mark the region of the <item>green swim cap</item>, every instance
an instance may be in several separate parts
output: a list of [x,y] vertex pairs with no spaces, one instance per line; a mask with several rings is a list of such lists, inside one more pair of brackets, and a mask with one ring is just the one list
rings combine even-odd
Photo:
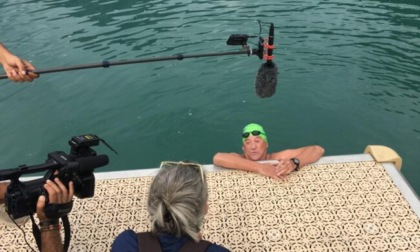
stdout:
[[[257,135],[258,135],[262,138],[268,143],[267,137],[265,132],[262,126],[258,124],[252,123],[247,125],[243,128],[242,139],[243,143],[245,140],[249,135],[250,134],[255,135],[253,132],[257,133]],[[248,136],[243,136],[246,135],[247,132]],[[258,133],[259,132],[259,135]]]

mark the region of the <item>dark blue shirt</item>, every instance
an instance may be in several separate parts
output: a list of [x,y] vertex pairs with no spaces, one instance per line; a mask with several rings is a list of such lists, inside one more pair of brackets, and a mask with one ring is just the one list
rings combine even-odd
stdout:
[[[111,252],[139,252],[138,242],[137,235],[134,231],[129,229],[124,231],[117,236],[112,245]],[[188,241],[188,238],[184,236],[179,238],[169,234],[162,233],[158,233],[158,238],[163,252],[175,252],[179,251],[184,244]],[[219,245],[213,243],[207,248],[206,252],[229,252],[229,250]]]

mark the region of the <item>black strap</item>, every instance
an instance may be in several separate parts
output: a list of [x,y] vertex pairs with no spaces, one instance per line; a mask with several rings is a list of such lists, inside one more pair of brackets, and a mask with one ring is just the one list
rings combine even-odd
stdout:
[[[141,252],[146,252],[144,251],[151,252],[158,252],[162,251],[159,240],[157,235],[151,232],[140,232],[142,233],[137,233],[138,244],[139,250]],[[187,241],[179,251],[180,252],[205,252],[207,249],[212,243],[208,241],[204,240],[201,240],[197,243],[190,239],[187,240]]]
[[67,215],[66,215],[61,218],[62,220],[63,225],[65,233],[64,246],[64,251],[67,252],[70,244],[71,236],[70,223]]
[[139,251],[144,252],[157,252],[162,251],[161,248],[157,235],[151,232],[140,232],[142,233],[137,233],[137,235]]
[[71,212],[73,204],[73,200],[67,203],[53,204],[46,204],[45,209],[44,207],[44,212],[47,217],[53,219],[58,219],[64,216],[68,216],[66,215]]

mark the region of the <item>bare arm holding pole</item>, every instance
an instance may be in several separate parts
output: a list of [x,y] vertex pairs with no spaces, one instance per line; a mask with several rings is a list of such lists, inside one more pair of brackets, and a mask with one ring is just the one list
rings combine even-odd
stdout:
[[38,78],[37,74],[33,72],[35,69],[33,65],[27,61],[21,59],[10,52],[5,46],[0,43],[0,64],[2,64],[6,74],[1,76],[0,80],[1,79],[9,78],[11,80],[16,82],[31,81],[36,78]]

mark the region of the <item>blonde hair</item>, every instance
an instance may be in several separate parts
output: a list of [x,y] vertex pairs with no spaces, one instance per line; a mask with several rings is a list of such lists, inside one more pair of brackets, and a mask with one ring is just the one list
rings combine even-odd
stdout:
[[205,205],[208,199],[208,190],[205,176],[203,176],[198,168],[188,164],[179,163],[170,168],[161,168],[152,182],[149,193],[147,209],[151,218],[153,232],[163,232],[172,234],[178,237],[185,235],[197,242],[199,241],[198,233],[202,225],[205,213]]

